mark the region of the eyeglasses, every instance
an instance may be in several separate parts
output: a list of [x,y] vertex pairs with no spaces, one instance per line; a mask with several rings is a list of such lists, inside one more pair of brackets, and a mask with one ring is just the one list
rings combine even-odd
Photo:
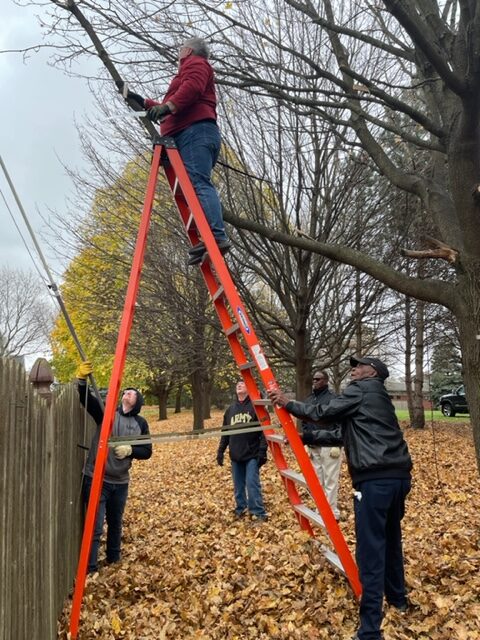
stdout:
[[314,381],[323,381],[324,379],[325,378],[319,377],[315,378],[315,377],[311,379]]

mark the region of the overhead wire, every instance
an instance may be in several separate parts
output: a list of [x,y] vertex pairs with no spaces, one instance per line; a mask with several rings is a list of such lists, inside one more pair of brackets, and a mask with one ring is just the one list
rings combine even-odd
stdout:
[[[0,164],[6,179],[25,224],[29,232],[33,243],[47,276],[48,283],[46,285],[53,294],[56,299],[81,359],[84,361],[87,359],[67,310],[57,284],[54,279],[40,247],[33,229],[20,199],[1,155],[0,156]],[[104,405],[94,378],[93,374],[90,374],[90,379],[100,405],[103,409]]]
[[4,202],[6,208],[9,213],[12,220],[17,230],[24,245],[37,273],[47,288],[48,286],[47,281],[42,273],[38,267],[31,250],[25,238],[19,225],[18,224],[2,189],[0,187],[0,193]]

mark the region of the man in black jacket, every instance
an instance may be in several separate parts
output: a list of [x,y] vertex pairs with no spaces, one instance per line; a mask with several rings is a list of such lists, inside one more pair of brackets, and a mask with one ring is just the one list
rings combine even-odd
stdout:
[[[259,473],[259,469],[267,460],[267,444],[263,431],[258,431],[239,435],[221,437],[217,454],[217,463],[223,467],[225,449],[229,448],[234,486],[235,506],[235,516],[241,519],[248,511],[257,523],[267,520],[263,499]],[[223,420],[223,426],[228,429],[237,428],[246,428],[250,422],[258,421],[253,405],[248,395],[246,383],[240,380],[236,385],[237,400],[225,412]]]
[[[339,477],[342,463],[341,448],[337,446],[327,447],[312,445],[308,445],[308,452],[314,468],[321,483],[336,519],[339,520],[340,514],[338,507],[338,497]],[[322,370],[318,370],[313,373],[312,382],[312,392],[304,401],[305,404],[326,404],[332,400],[335,396],[330,390],[328,386],[329,377],[327,372]],[[312,431],[319,428],[318,426],[310,422],[303,420],[302,427],[303,432]]]
[[[149,459],[152,454],[152,444],[132,445],[120,445],[109,449],[102,488],[88,564],[88,573],[98,571],[98,551],[105,518],[107,523],[106,560],[108,564],[120,561],[121,554],[121,539],[123,514],[128,496],[129,472],[133,459]],[[83,496],[85,506],[88,504],[100,434],[104,413],[97,399],[87,388],[86,379],[93,370],[91,363],[85,360],[77,369],[78,389],[80,400],[97,425],[90,447],[87,459],[84,467]],[[127,387],[122,394],[121,402],[116,411],[111,436],[132,436],[149,434],[148,422],[139,413],[143,404],[143,397],[139,390]]]
[[324,425],[341,420],[341,425],[333,430],[319,430],[301,435],[304,444],[333,445],[344,445],[355,494],[354,502],[357,548],[356,557],[363,589],[360,605],[360,625],[354,640],[381,640],[382,607],[384,594],[388,603],[402,611],[407,609],[401,533],[401,523],[404,513],[405,499],[410,489],[412,464],[408,448],[398,423],[393,405],[384,386],[384,380],[390,375],[383,361],[373,357],[351,358],[351,382],[343,393],[325,405],[308,405],[289,400],[280,390],[270,391],[271,401],[298,417]]

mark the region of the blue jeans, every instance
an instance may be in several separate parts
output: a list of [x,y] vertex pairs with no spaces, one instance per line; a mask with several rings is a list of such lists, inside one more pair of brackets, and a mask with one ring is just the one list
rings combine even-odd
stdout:
[[410,479],[380,479],[363,481],[354,487],[361,495],[361,499],[354,498],[356,541],[356,557],[363,590],[360,605],[360,626],[357,633],[360,640],[378,640],[382,639],[381,630],[384,593],[388,602],[398,607],[406,604],[403,551],[402,546],[401,523],[405,509],[405,499],[410,490],[411,484]]
[[[98,570],[98,551],[105,518],[107,522],[107,533],[106,556],[107,563],[119,562],[120,558],[122,526],[123,515],[128,495],[128,484],[116,484],[104,482],[102,488],[97,514],[88,565],[88,572],[93,572]],[[88,504],[92,482],[92,478],[88,476],[84,476],[83,487],[83,496],[85,508]]]
[[175,142],[193,186],[202,206],[215,239],[219,242],[227,240],[223,221],[222,208],[218,194],[211,180],[211,174],[218,158],[221,144],[221,138],[219,128],[215,122],[203,121],[193,124],[174,136]]
[[250,514],[260,517],[266,516],[263,500],[260,481],[258,463],[256,458],[243,462],[239,462],[231,461],[235,500],[236,504],[235,513],[240,516],[247,508]]

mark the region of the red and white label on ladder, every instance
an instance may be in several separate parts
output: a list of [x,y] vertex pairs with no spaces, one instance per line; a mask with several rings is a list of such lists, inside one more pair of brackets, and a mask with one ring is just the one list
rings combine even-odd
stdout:
[[[162,146],[161,162],[191,244],[204,243],[206,251],[200,267],[222,327],[230,346],[234,358],[247,387],[260,423],[265,426],[271,424],[270,416],[266,408],[271,402],[262,398],[254,373],[256,372],[266,390],[270,390],[278,386],[222,255],[218,248],[201,205],[195,192],[173,139],[159,137],[156,143]],[[265,433],[273,459],[282,478],[289,499],[301,528],[307,531],[311,536],[315,536],[312,524],[323,528],[330,539],[334,550],[324,545],[320,546],[322,552],[329,561],[346,576],[355,595],[359,598],[361,591],[358,570],[292,419],[284,408],[274,407],[277,416],[285,435],[276,434],[267,429]],[[287,441],[300,467],[300,472],[289,468],[283,450]],[[297,489],[297,485],[307,488],[318,510],[311,509],[304,504]]]

